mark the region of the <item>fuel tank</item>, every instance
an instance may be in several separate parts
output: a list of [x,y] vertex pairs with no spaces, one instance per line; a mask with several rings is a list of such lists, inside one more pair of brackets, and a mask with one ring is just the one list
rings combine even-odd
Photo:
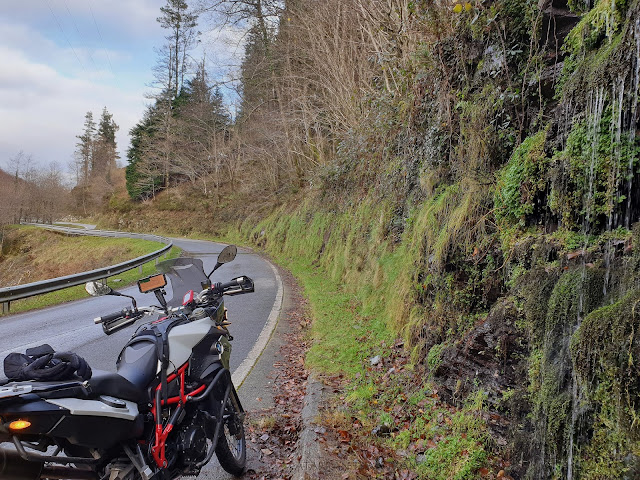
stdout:
[[[168,332],[169,350],[170,360],[171,364],[168,371],[172,371],[187,362],[191,356],[193,349],[206,337],[212,333],[212,328],[215,332],[216,327],[214,322],[209,316],[205,318],[174,327]],[[215,339],[213,335],[211,341]]]

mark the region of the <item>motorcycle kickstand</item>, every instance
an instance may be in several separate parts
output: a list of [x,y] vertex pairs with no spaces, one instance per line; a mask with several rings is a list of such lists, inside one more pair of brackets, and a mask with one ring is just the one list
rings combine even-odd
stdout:
[[125,445],[123,447],[126,454],[132,463],[141,476],[143,480],[151,480],[155,475],[151,469],[145,461],[143,456],[139,445],[136,445],[136,453],[133,452],[129,446]]

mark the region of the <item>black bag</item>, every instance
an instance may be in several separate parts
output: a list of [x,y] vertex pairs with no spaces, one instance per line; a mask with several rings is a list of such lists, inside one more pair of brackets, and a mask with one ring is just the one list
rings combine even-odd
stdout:
[[4,372],[9,380],[20,381],[31,380],[44,381],[77,379],[79,376],[83,381],[91,378],[92,372],[90,367],[84,359],[76,354],[69,352],[55,352],[50,345],[45,344],[40,346],[32,348],[26,350],[26,354],[16,353],[10,353],[4,360]]

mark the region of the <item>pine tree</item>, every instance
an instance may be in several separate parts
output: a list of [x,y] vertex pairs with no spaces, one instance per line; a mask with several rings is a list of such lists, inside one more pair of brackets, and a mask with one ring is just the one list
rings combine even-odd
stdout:
[[78,185],[83,185],[88,182],[92,165],[94,149],[94,138],[96,130],[96,125],[93,119],[93,113],[89,110],[85,115],[83,134],[76,137],[80,140],[76,145],[75,155],[77,168],[76,171],[76,179]]
[[188,67],[188,52],[192,50],[197,42],[198,33],[196,29],[198,16],[189,10],[187,3],[183,0],[167,0],[166,6],[161,7],[162,16],[157,19],[161,26],[169,32],[166,36],[167,43],[161,52],[160,64],[163,71],[157,72],[160,76],[160,82],[166,91],[170,93],[172,98],[177,98],[184,83]]
[[135,200],[150,198],[161,188],[164,179],[162,166],[154,149],[156,138],[161,129],[162,115],[157,105],[150,106],[145,113],[143,119],[130,130],[131,145],[127,153],[128,164],[125,170],[126,186],[129,196]]
[[95,142],[94,154],[92,160],[91,176],[94,178],[105,178],[110,185],[111,181],[110,176],[112,169],[116,167],[116,161],[119,157],[116,148],[116,144],[115,135],[119,128],[117,124],[114,122],[112,114],[108,112],[104,106],[98,126]]

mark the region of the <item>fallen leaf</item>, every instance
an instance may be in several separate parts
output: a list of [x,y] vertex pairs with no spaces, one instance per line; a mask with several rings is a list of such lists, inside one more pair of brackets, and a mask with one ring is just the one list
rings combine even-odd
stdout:
[[345,430],[338,430],[338,433],[340,437],[340,441],[343,443],[347,443],[350,442],[351,438],[351,436],[349,432]]

